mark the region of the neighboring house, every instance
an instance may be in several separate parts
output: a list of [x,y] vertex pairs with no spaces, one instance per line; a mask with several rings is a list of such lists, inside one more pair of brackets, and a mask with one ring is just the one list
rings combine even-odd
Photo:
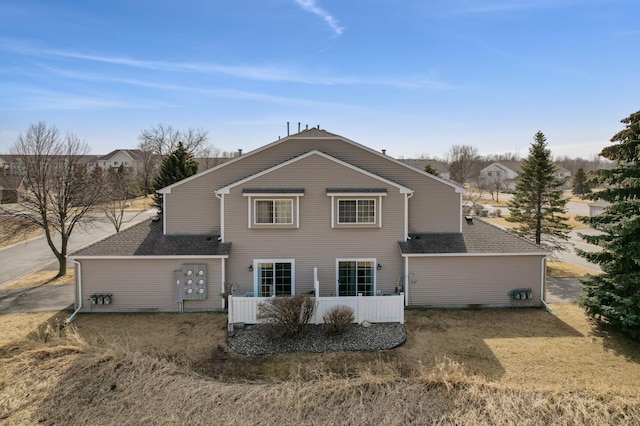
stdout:
[[403,159],[400,160],[425,172],[427,165],[437,172],[440,177],[446,180],[450,180],[450,173],[446,165],[438,160],[428,159]]
[[98,156],[91,164],[89,168],[93,170],[96,166],[106,170],[113,168],[116,169],[123,166],[131,176],[136,176],[143,167],[144,156],[141,150],[137,149],[117,149],[103,156]]
[[[0,175],[11,176],[24,176],[26,172],[22,156],[9,154],[2,154],[0,157]],[[78,166],[86,170],[91,170],[91,165],[95,160],[98,157],[94,155],[83,155],[79,157]]]
[[521,170],[521,166],[520,162],[507,161],[503,162],[495,162],[480,170],[480,180],[486,184],[490,188],[504,191],[506,190],[511,191],[515,190],[516,180]]
[[[512,191],[516,189],[516,184],[518,177],[522,170],[521,162],[515,161],[494,162],[480,171],[480,179],[491,188],[498,188],[502,190]],[[563,188],[570,188],[570,183],[571,172],[567,169],[559,165],[556,165],[557,172],[556,177],[565,181]]]
[[68,256],[76,265],[77,294],[76,312],[139,311],[187,311],[218,310],[224,308],[222,293],[232,293],[229,311],[246,309],[246,317],[255,319],[256,304],[265,297],[312,293],[331,303],[371,307],[358,318],[391,321],[379,314],[387,301],[402,305],[442,307],[487,306],[499,307],[540,306],[543,302],[546,252],[534,245],[482,221],[463,217],[461,211],[463,188],[344,137],[313,128],[281,139],[159,190],[164,195],[163,216],[158,222],[146,221]]
[[24,177],[20,176],[0,176],[0,204],[12,203],[16,203],[18,199],[18,194],[26,194],[27,190],[24,180]]

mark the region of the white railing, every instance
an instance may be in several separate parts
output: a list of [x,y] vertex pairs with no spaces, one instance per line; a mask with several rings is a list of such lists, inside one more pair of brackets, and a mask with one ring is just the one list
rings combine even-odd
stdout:
[[[380,296],[323,297],[315,297],[316,307],[315,312],[310,322],[312,324],[320,324],[324,322],[323,317],[328,311],[337,306],[350,306],[354,311],[355,321],[359,324],[365,321],[374,323],[379,322],[391,323],[390,322],[404,323],[404,293],[398,295]],[[228,322],[231,324],[235,323],[256,324],[262,322],[256,318],[259,303],[269,301],[269,297],[244,297],[228,296]]]

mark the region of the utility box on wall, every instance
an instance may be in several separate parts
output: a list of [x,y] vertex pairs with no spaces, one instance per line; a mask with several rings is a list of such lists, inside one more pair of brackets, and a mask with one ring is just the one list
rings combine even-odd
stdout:
[[181,270],[174,271],[175,301],[177,302],[181,302],[185,300],[203,300],[207,298],[207,281],[206,264],[184,264]]

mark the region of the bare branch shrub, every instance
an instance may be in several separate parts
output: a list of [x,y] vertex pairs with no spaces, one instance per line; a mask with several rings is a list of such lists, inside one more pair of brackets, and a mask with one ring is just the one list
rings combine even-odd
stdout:
[[336,335],[343,334],[351,325],[355,320],[355,316],[354,311],[350,306],[341,305],[333,308],[326,313],[323,317],[323,319],[326,325],[326,330],[328,334]]
[[296,295],[289,297],[274,297],[265,302],[258,304],[257,319],[265,321],[276,326],[276,330],[285,336],[290,337],[297,335],[302,331],[304,325],[308,324],[312,317],[316,307],[315,298],[305,295]]

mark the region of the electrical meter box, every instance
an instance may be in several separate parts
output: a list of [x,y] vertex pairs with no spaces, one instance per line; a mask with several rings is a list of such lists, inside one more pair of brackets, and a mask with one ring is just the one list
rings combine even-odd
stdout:
[[174,271],[175,302],[181,302],[185,300],[203,300],[207,298],[207,281],[206,264],[184,264],[181,270]]

